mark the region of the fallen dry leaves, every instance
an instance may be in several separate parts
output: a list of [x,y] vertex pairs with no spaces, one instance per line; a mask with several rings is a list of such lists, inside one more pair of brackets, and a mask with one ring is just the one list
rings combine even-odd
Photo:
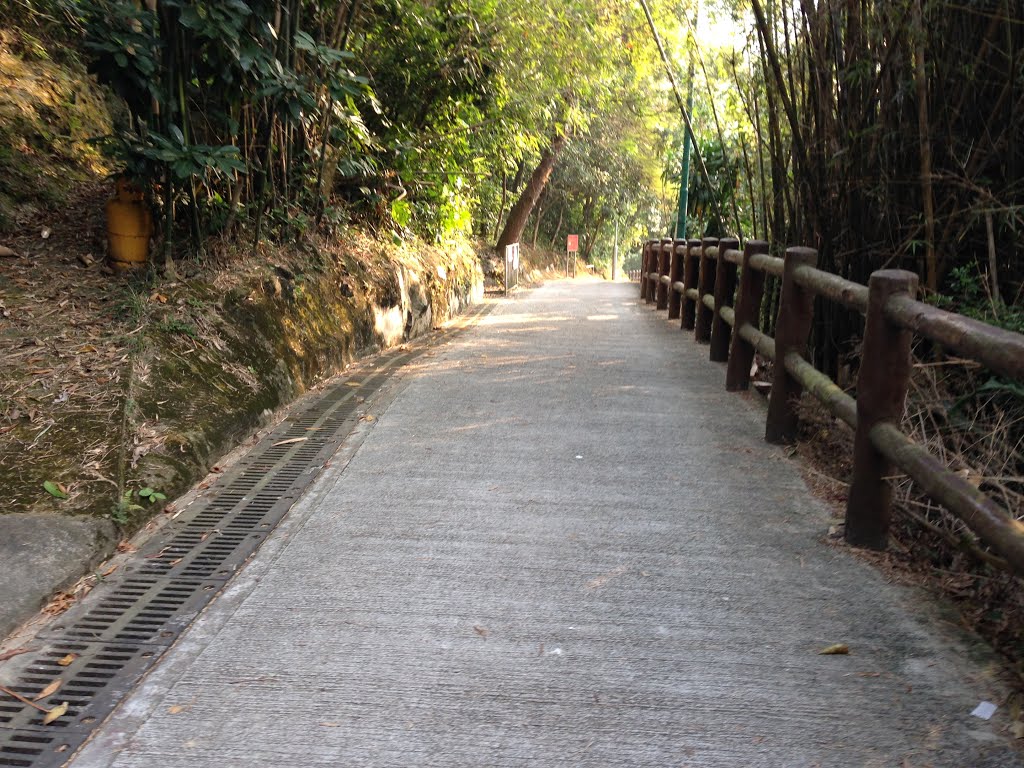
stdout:
[[69,592],[59,592],[54,597],[43,609],[43,613],[52,616],[57,616],[65,612],[73,606],[76,600],[75,595]]
[[24,697],[12,690],[3,686],[0,686],[0,693],[3,693],[15,699],[20,702],[37,710],[48,714],[50,710],[47,709]]
[[69,702],[62,702],[62,703],[51,709],[46,715],[43,720],[43,725],[49,725],[67,713],[69,706]]
[[273,444],[273,447],[277,447],[287,445],[303,442],[309,439],[305,437],[299,437],[297,438],[292,438],[279,441]]
[[36,648],[22,647],[23,648],[14,649],[10,651],[0,654],[0,662],[5,661],[19,655],[36,651]]
[[[69,708],[69,702],[64,702],[52,708],[48,709],[4,686],[0,686],[0,693],[5,694],[26,705],[45,714],[43,721],[43,725],[49,725],[66,714]],[[58,684],[54,689],[54,691],[61,686]],[[42,694],[36,699],[44,698]],[[47,690],[54,685],[51,683]]]
[[819,655],[847,655],[851,652],[847,644],[834,644],[826,647],[819,651]]
[[47,698],[51,696],[59,690],[63,683],[63,679],[57,678],[44,688],[33,700],[37,702]]

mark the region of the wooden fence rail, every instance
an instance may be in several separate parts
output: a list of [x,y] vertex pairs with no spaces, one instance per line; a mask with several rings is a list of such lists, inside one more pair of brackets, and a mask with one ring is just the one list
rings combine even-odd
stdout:
[[[992,561],[1024,577],[1024,527],[1014,516],[899,430],[911,371],[911,346],[915,336],[929,339],[962,358],[974,360],[1001,376],[1024,383],[1024,336],[936,308],[917,300],[918,275],[902,270],[877,270],[865,286],[817,269],[817,251],[800,247],[787,248],[784,259],[770,256],[768,242],[750,240],[741,251],[737,240],[652,240],[643,246],[639,296],[694,333],[696,341],[709,343],[711,361],[726,362],[726,388],[731,391],[748,389],[755,352],[775,362],[765,432],[766,441],[780,443],[795,441],[799,425],[795,404],[805,389],[855,431],[852,479],[846,509],[845,538],[853,546],[882,550],[888,544],[892,489],[886,478],[896,466],[933,498],[964,522],[998,557]],[[855,399],[806,361],[816,295],[865,315],[865,332]],[[759,326],[767,274],[782,279],[774,339],[766,335]]]

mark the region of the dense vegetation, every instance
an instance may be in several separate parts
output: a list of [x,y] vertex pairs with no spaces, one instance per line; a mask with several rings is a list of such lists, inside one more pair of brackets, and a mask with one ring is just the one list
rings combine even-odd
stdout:
[[[522,232],[534,206],[515,205],[526,188],[541,196],[529,237],[538,238],[537,220],[549,220],[543,234],[553,239],[571,230],[581,230],[588,251],[615,220],[628,241],[659,227],[653,187],[659,170],[655,136],[645,122],[644,106],[657,83],[640,11],[612,0],[541,0],[524,4],[485,0],[18,0],[0,19],[46,39],[63,39],[122,103],[115,129],[101,140],[103,149],[147,194],[162,223],[160,238],[166,259],[201,250],[210,237],[294,239],[315,226],[333,226],[353,219],[401,235],[408,230],[433,241],[473,235],[496,242],[512,210],[523,217],[514,239]],[[559,166],[559,183],[548,188],[534,178],[542,159]]]
[[[1019,127],[1024,117],[1024,27],[1020,0],[984,0],[965,4],[946,0],[826,0],[795,3],[751,0],[712,4],[731,8],[739,23],[733,36],[701,34],[684,50],[670,34],[664,37],[676,46],[680,72],[688,63],[696,86],[695,124],[713,183],[710,189],[692,168],[690,176],[690,213],[698,220],[688,235],[728,233],[768,239],[776,245],[805,244],[818,248],[822,267],[864,283],[872,270],[892,265],[919,271],[927,294],[941,302],[940,292],[955,296],[950,305],[1012,328],[1024,328],[1021,310],[1024,263],[1018,243],[1024,200],[1024,152]],[[856,320],[822,304],[814,342],[819,364],[834,372],[859,331]],[[683,128],[675,123],[667,142],[675,149],[665,172],[678,177]],[[712,213],[715,198],[722,213],[720,222]],[[960,290],[966,281],[977,288],[966,295]]]
[[[435,241],[469,234],[494,243],[517,239],[559,244],[568,231],[580,232],[587,257],[605,258],[617,223],[627,244],[672,229],[685,133],[639,1],[545,0],[16,0],[0,10],[0,25],[66,44],[66,56],[79,58],[120,97],[123,108],[102,146],[146,191],[161,216],[166,253],[199,250],[210,235],[284,239],[353,218],[401,234],[406,228]],[[648,2],[678,84],[692,93],[697,158],[688,173],[690,234],[732,234],[816,246],[825,267],[862,281],[873,268],[896,263],[918,269],[931,294],[967,278],[984,287],[988,315],[1014,326],[1024,272],[1016,239],[1024,195],[1024,152],[1018,130],[1024,111],[1024,28],[1019,0],[954,3],[944,0],[824,0],[817,2],[654,0]],[[818,336],[846,340],[857,333],[840,317],[831,317]],[[834,369],[840,345],[821,343],[822,362]]]

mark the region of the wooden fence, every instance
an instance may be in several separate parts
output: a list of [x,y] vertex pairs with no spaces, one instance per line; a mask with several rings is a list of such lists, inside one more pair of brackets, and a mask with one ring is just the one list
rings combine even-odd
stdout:
[[[682,329],[693,331],[696,341],[710,343],[710,360],[726,363],[726,388],[731,391],[748,389],[755,352],[775,362],[766,425],[766,440],[777,444],[795,440],[799,421],[794,405],[804,390],[814,395],[832,414],[855,429],[853,470],[846,511],[845,538],[852,546],[885,549],[889,533],[892,489],[886,479],[894,465],[962,521],[1017,574],[1024,576],[1024,526],[1009,512],[906,436],[900,428],[911,369],[911,346],[915,336],[925,338],[1006,378],[1024,382],[1024,336],[916,301],[918,275],[904,270],[876,270],[865,286],[816,268],[817,251],[805,247],[788,248],[783,259],[770,256],[768,242],[750,240],[741,251],[735,239],[651,240],[643,248],[639,296],[681,323]],[[807,344],[817,295],[865,315],[865,332],[855,399],[807,361]],[[767,274],[782,279],[774,339],[758,327]]]

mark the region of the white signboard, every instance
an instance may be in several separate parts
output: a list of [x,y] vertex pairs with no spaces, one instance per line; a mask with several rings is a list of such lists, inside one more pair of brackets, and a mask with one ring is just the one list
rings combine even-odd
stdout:
[[505,252],[506,262],[512,270],[519,270],[520,248],[519,243],[514,243],[506,246]]

